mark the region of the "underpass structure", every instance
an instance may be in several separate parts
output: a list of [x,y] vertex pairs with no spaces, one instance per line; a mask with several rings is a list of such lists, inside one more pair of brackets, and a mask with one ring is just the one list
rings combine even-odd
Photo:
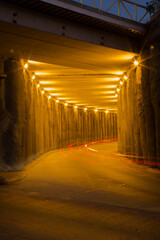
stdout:
[[[158,75],[158,67],[152,66],[157,71],[152,71],[151,65],[158,62],[159,17],[158,12],[149,23],[145,24],[132,19],[128,19],[100,10],[72,1],[42,1],[38,0],[29,2],[25,1],[11,0],[4,1],[0,0],[0,35],[1,75],[1,140],[1,169],[20,169],[27,163],[44,152],[76,142],[83,142],[119,137],[119,149],[121,153],[144,156],[145,160],[154,157],[154,162],[158,162],[159,152],[159,114],[156,115],[159,98],[154,100],[154,91],[158,92],[159,87],[153,90],[152,84],[157,87]],[[137,7],[146,8],[137,4],[129,3],[135,6],[135,12]],[[150,106],[150,112],[144,107]],[[117,126],[117,109],[118,111],[118,129]],[[151,80],[154,74],[155,81]]]
[[[87,1],[95,6],[85,5],[86,1],[54,0],[0,0],[0,186],[0,240],[24,240],[28,239],[49,240],[83,240],[87,239],[100,240],[133,240],[159,240],[160,205],[159,177],[160,157],[160,32],[160,16],[158,10],[146,24],[145,19],[149,14],[146,7],[130,0],[119,0],[107,1],[97,0]],[[118,16],[108,11],[117,3],[118,9]],[[127,3],[134,7],[134,15],[131,16]],[[122,17],[122,6],[129,19]],[[139,8],[143,9],[141,16],[137,15]]]

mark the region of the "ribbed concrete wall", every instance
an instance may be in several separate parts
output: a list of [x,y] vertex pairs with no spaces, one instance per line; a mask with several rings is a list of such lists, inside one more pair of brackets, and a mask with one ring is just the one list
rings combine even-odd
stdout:
[[2,92],[0,102],[1,119],[0,146],[1,153],[0,158],[0,168],[2,169],[14,168],[18,169],[23,167],[25,163],[35,158],[39,155],[50,150],[57,149],[76,142],[85,143],[83,142],[93,141],[117,137],[117,115],[113,113],[111,114],[107,114],[103,112],[96,113],[92,111],[83,112],[85,111],[82,109],[75,109],[70,106],[66,106],[61,103],[57,103],[53,100],[50,100],[45,94],[43,95],[37,87],[35,83],[31,81],[29,74],[23,68],[19,60],[9,59],[3,63],[1,60],[1,72],[5,72],[7,74],[7,78],[2,80],[0,88],[1,92]]
[[121,88],[118,100],[118,135],[119,137],[118,142],[118,146],[119,152],[127,154],[142,156],[144,163],[149,164],[153,166],[159,164],[160,160],[158,159],[160,156],[160,69],[159,65],[160,61],[160,58],[157,53],[160,48],[155,45],[155,49],[150,53],[147,51],[144,52],[142,56],[142,64],[139,66],[130,70],[128,74],[128,78]]

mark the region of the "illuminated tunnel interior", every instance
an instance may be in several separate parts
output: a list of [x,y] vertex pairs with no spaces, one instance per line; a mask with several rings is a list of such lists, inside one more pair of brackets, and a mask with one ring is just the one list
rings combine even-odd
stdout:
[[[151,70],[157,68],[157,60],[156,55],[152,55],[151,60],[144,56],[141,57],[137,54],[97,46],[93,46],[92,50],[83,49],[78,51],[73,50],[69,55],[59,60],[63,63],[65,59],[65,65],[55,64],[40,62],[36,59],[22,59],[18,60],[13,57],[4,60],[1,57],[1,73],[3,74],[1,80],[1,124],[2,128],[1,141],[1,169],[22,169],[24,165],[45,152],[73,144],[85,144],[92,142],[118,138],[118,151],[133,158],[136,156],[135,161],[140,163],[144,163],[155,167],[159,166],[159,116],[156,109],[158,103],[157,72]],[[149,54],[153,54],[156,50],[155,45],[150,48]],[[70,58],[74,63],[71,68]]]
[[[74,1],[70,0],[0,0],[0,240],[134,240],[160,240],[160,232],[160,106],[160,1],[151,1],[151,5],[140,4],[145,1],[131,0],[78,0]],[[117,6],[118,16],[102,10],[105,3],[107,9]],[[121,16],[125,10],[128,18]],[[156,5],[156,13],[148,12],[155,9]],[[133,6],[131,14],[129,5]],[[148,19],[147,25],[144,19]]]
[[[43,153],[76,143],[80,144],[111,139],[118,139],[117,152],[129,156],[136,156],[136,161],[155,167],[159,167],[160,149],[160,138],[159,125],[160,121],[159,104],[159,37],[158,32],[154,32],[154,39],[149,34],[156,29],[158,23],[154,21],[146,33],[146,25],[119,18],[121,26],[115,24],[115,16],[110,27],[114,27],[111,32],[106,29],[101,35],[99,29],[83,25],[58,18],[49,18],[40,14],[39,9],[35,9],[34,16],[29,8],[18,1],[14,6],[18,13],[13,13],[13,20],[9,19],[10,5],[2,1],[2,15],[0,29],[1,33],[0,64],[0,108],[1,113],[0,152],[0,170],[12,169],[16,170],[21,169],[29,162]],[[38,20],[41,23],[45,20],[46,28],[42,24],[38,24]],[[51,3],[43,3],[44,6],[49,7]],[[18,20],[15,20],[18,14],[20,15]]]

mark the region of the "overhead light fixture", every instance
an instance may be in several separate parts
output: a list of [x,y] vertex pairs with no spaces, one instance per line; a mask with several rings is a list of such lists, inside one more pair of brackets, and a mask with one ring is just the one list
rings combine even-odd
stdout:
[[24,66],[25,70],[26,69],[28,68],[28,64],[27,62]]
[[44,94],[44,90],[43,89],[41,93]]
[[58,103],[59,101],[57,98],[56,102]]
[[139,64],[139,63],[136,59],[134,62],[135,67],[136,66],[140,65]]
[[106,114],[107,113],[110,111],[106,110]]
[[50,96],[49,94],[48,99],[51,99],[51,95]]
[[120,85],[123,85],[123,81],[120,81]]
[[96,112],[99,110],[95,109],[95,113]]
[[133,63],[136,67],[137,66],[139,65],[138,57],[135,57]]
[[41,87],[40,86],[40,84],[37,84],[37,88]]
[[78,106],[74,106],[75,110],[77,107]]
[[115,94],[115,97],[119,96],[117,95],[119,94]]
[[87,108],[84,108],[85,111],[87,111]]
[[35,75],[32,75],[32,80],[36,79],[35,78]]
[[127,75],[124,75],[124,79],[127,80],[128,79]]
[[119,90],[121,89],[117,88],[117,92],[121,91]]
[[65,103],[65,106],[69,105],[67,104],[69,103]]

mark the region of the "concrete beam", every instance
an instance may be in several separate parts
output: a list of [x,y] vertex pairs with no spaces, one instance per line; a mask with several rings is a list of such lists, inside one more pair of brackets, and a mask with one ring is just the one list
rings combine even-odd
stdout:
[[[45,41],[41,35],[50,33],[54,36],[60,36],[63,43],[64,41],[64,37],[76,40],[87,42],[94,44],[101,45],[111,48],[132,52],[136,52],[140,51],[137,48],[138,44],[139,43],[129,37],[120,35],[119,33],[115,34],[116,33],[105,32],[92,27],[84,26],[86,25],[76,23],[53,17],[46,16],[30,10],[19,7],[15,5],[8,4],[0,1],[0,17],[1,25],[0,30],[3,35],[3,24],[9,23],[13,24],[4,31],[8,33],[13,33],[15,26],[21,26],[21,30],[15,33],[20,36],[25,36],[26,30],[30,30],[32,35],[30,37],[37,39],[37,31],[39,31],[38,40],[41,41]],[[46,42],[48,37],[46,34]],[[144,28],[140,30],[144,31]],[[104,17],[103,15],[99,16]]]

